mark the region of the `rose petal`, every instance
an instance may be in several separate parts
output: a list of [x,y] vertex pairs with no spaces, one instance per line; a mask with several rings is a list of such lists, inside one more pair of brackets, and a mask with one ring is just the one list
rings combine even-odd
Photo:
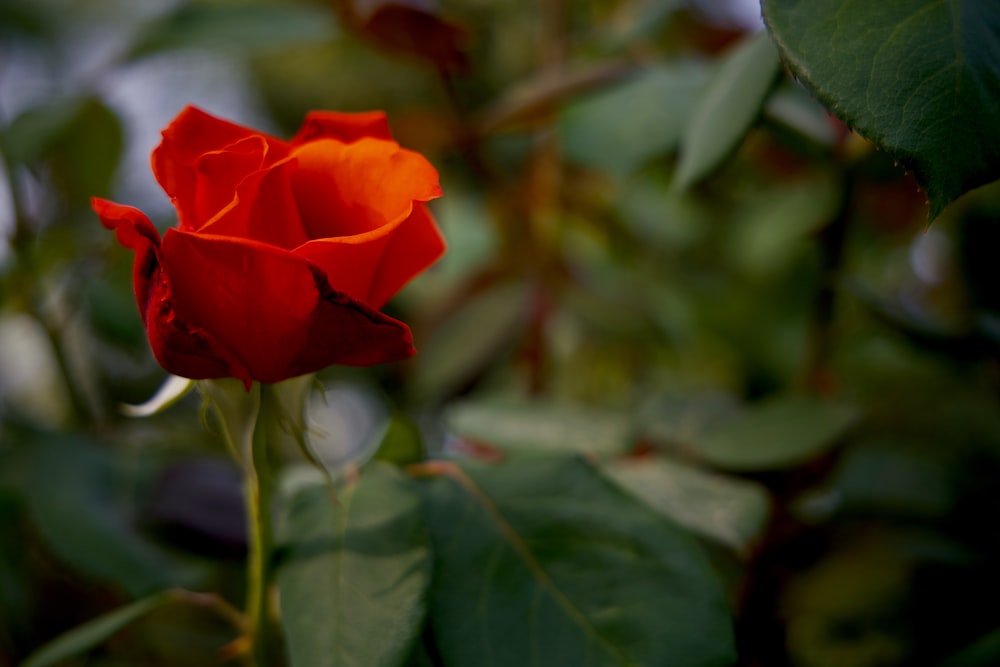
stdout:
[[194,330],[173,313],[169,282],[161,267],[161,241],[158,233],[146,216],[137,209],[94,197],[92,207],[104,226],[115,231],[119,242],[136,252],[133,273],[133,284],[140,313],[154,355],[163,368],[172,373],[186,378],[199,379],[222,377],[237,377],[249,383],[250,375],[246,368],[207,332]]
[[191,204],[193,208],[189,211],[180,211],[181,228],[194,231],[201,228],[221,211],[233,202],[240,184],[249,176],[261,170],[268,150],[265,139],[260,136],[250,136],[237,141],[222,150],[209,152],[202,155],[193,163],[196,176],[193,202],[176,202],[178,206]]
[[403,360],[415,354],[411,333],[407,325],[332,289],[326,281],[321,271],[314,268],[314,276],[321,295],[319,306],[315,312],[306,345],[294,361],[290,370],[292,377],[321,369],[334,364],[354,366],[367,366]]
[[151,274],[152,275],[159,267],[158,254],[161,242],[159,234],[146,215],[136,208],[119,204],[105,199],[94,197],[91,201],[92,210],[98,215],[102,223],[107,229],[115,231],[119,243],[135,252],[135,258],[133,268],[133,284],[140,313],[145,324]]
[[293,176],[292,185],[306,232],[313,239],[355,235],[369,232],[383,225],[401,220],[410,214],[413,201],[428,201],[441,195],[437,172],[427,160],[417,153],[403,149],[393,142],[367,138],[350,144],[328,139],[317,140],[294,148],[292,155],[298,158],[298,167]]
[[276,248],[257,242],[169,230],[164,238],[162,254],[164,271],[169,276],[173,306],[179,319],[210,333],[246,367],[252,380],[275,382],[334,364],[366,365],[403,359],[413,354],[411,334],[405,325],[331,289],[320,270],[306,260]]
[[408,217],[359,236],[314,240],[296,249],[293,253],[307,258],[323,269],[331,285],[376,309],[380,308],[414,277],[437,260],[445,251],[445,243],[435,222],[423,203],[417,202]]
[[351,113],[324,111],[314,111],[308,113],[300,129],[290,143],[294,146],[322,138],[330,138],[337,139],[345,143],[349,143],[368,137],[393,140],[385,112],[379,111]]
[[247,137],[258,136],[264,139],[268,147],[267,162],[273,163],[287,155],[289,146],[286,142],[243,126],[220,119],[192,106],[188,106],[163,130],[161,142],[153,152],[151,161],[153,172],[157,180],[174,202],[183,225],[197,228],[197,174],[194,165],[202,155],[224,149]]
[[290,250],[299,246],[309,240],[301,221],[291,184],[292,174],[297,167],[296,159],[291,158],[266,170],[250,175],[235,189],[235,196],[229,206],[224,209],[212,220],[197,231],[207,234],[253,240]]
[[439,259],[446,251],[446,243],[433,217],[424,203],[416,202],[411,214],[396,230],[389,238],[368,295],[366,302],[376,308],[380,308],[411,280]]

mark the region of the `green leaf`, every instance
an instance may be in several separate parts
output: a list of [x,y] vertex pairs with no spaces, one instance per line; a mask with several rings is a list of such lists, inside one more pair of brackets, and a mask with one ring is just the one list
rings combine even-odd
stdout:
[[779,71],[779,60],[774,44],[766,33],[762,32],[746,38],[726,55],[695,104],[680,140],[680,156],[674,183],[676,188],[685,189],[706,176],[737,149],[746,133],[759,116],[766,97]]
[[375,463],[365,467],[357,479],[337,491],[337,502],[331,497],[329,488],[321,482],[300,486],[288,500],[279,536],[282,557],[276,573],[283,621],[292,666],[304,667],[345,666],[372,667],[402,664],[420,630],[425,612],[425,593],[430,575],[430,553],[414,483],[389,464]]
[[274,5],[239,2],[223,3],[188,3],[182,4],[153,23],[141,34],[127,56],[127,60],[134,60],[167,50],[190,49],[257,51],[331,39],[335,33],[332,11],[298,5]]
[[739,416],[708,430],[693,441],[693,448],[705,462],[726,469],[737,471],[754,471],[788,467],[800,464],[825,451],[835,444],[858,419],[858,412],[853,406],[801,396],[789,396],[770,399],[756,405]]
[[505,348],[509,349],[528,312],[528,291],[522,283],[507,283],[494,286],[483,292],[444,322],[424,345],[415,361],[412,389],[414,398],[424,402],[432,402],[458,389],[494,363]]
[[842,120],[911,169],[930,199],[932,219],[962,193],[1000,178],[1000,126],[995,119],[1000,87],[1000,7],[996,3],[961,0],[954,2],[929,2],[925,0],[899,0],[890,3],[859,0],[763,0],[765,21],[791,71]]
[[169,590],[137,601],[87,622],[63,634],[33,653],[22,663],[20,667],[49,667],[74,656],[80,655],[101,644],[118,632],[153,610],[174,599],[174,594]]
[[70,203],[79,206],[85,205],[92,196],[106,196],[110,194],[110,185],[123,150],[124,133],[117,115],[97,97],[86,97],[50,100],[26,110],[16,117],[3,132],[3,144],[12,161],[29,165],[46,164],[55,184]]
[[746,203],[746,208],[727,238],[728,253],[734,265],[744,272],[753,276],[779,275],[801,251],[810,247],[811,236],[834,218],[841,202],[839,183],[829,174],[821,173],[814,177],[800,177],[793,181],[783,182],[777,187],[757,190]]
[[662,457],[655,458],[623,459],[610,462],[602,470],[624,489],[682,526],[698,534],[742,552],[761,534],[769,515],[770,505],[767,493],[760,485],[733,477],[714,474]]
[[461,402],[449,406],[444,415],[445,424],[457,435],[476,442],[488,444],[502,449],[536,451],[556,450],[582,452],[605,455],[624,453],[632,443],[632,429],[627,413],[578,404],[510,399],[480,399]]
[[935,439],[932,445],[923,445],[910,437],[884,438],[866,439],[851,445],[839,460],[830,483],[837,492],[842,511],[859,514],[877,514],[881,516],[899,516],[924,519],[941,519],[953,513],[961,484],[954,464],[949,462],[950,450],[939,446]]
[[423,442],[419,426],[412,420],[401,414],[396,414],[390,418],[384,435],[374,458],[398,465],[405,465],[423,460],[425,453]]
[[32,448],[26,499],[30,514],[40,534],[55,553],[68,563],[91,576],[120,585],[133,596],[147,595],[154,591],[191,582],[182,580],[186,575],[178,569],[180,564],[138,533],[125,508],[129,505],[119,492],[123,485],[110,449],[98,447],[82,438],[41,434],[28,444]]
[[994,666],[1000,662],[1000,628],[991,631],[980,637],[958,653],[942,663],[942,667],[987,667]]
[[706,80],[706,67],[694,61],[675,64],[656,66],[632,77],[627,82],[568,107],[561,116],[560,130],[567,157],[574,162],[604,171],[617,178],[624,179],[650,159],[674,151],[691,113],[695,98]]
[[580,458],[551,455],[508,459],[497,465],[441,463],[426,485],[426,510],[436,556],[435,578],[431,593],[431,625],[445,665],[662,665],[700,667],[732,664],[734,658],[729,614],[721,583],[692,539],[656,513],[622,492]]
[[831,122],[827,111],[801,86],[792,82],[786,82],[769,95],[763,112],[769,120],[795,132],[799,136],[806,138],[816,145],[825,148],[833,147],[837,140],[835,124]]

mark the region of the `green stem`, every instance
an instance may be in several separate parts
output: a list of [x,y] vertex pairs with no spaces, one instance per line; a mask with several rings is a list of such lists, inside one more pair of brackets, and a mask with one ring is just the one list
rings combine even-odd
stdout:
[[249,534],[246,608],[251,646],[251,664],[257,667],[266,667],[270,664],[269,637],[270,611],[269,607],[270,563],[273,546],[273,529],[271,509],[272,499],[272,480],[267,452],[268,429],[267,425],[274,408],[269,388],[261,386],[260,405],[249,453],[244,462],[246,475],[246,487],[245,496]]

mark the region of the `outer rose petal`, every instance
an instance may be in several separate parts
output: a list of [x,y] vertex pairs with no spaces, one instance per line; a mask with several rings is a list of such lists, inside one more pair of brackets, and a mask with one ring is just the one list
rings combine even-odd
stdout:
[[115,230],[118,241],[136,252],[133,275],[134,288],[141,316],[155,357],[164,368],[174,374],[195,379],[222,377],[237,377],[248,381],[250,373],[229,351],[225,349],[207,332],[195,330],[178,318],[172,309],[169,283],[161,268],[161,241],[158,233],[146,216],[137,209],[94,197],[92,207],[106,228]]
[[115,231],[118,241],[124,246],[135,251],[135,259],[133,269],[133,285],[140,312],[145,323],[151,276],[159,269],[159,259],[160,235],[145,214],[138,209],[96,197],[91,200],[92,208],[106,228]]
[[[435,223],[421,203],[440,195],[437,172],[421,155],[401,148],[394,142],[366,138],[349,145],[333,140],[319,140],[294,148],[292,155],[299,165],[291,173],[292,187],[303,226],[311,240],[295,250],[296,254],[309,258],[321,267],[334,287],[377,308],[382,306],[410,279],[437,259],[444,250],[444,243]],[[395,249],[387,256],[388,248]]]
[[267,145],[267,163],[272,163],[286,156],[290,146],[286,143],[276,138],[218,118],[189,105],[163,130],[161,142],[153,152],[151,160],[154,174],[157,180],[174,202],[180,216],[182,225],[191,228],[197,228],[197,180],[196,163],[203,154],[220,151],[248,137],[262,137]]
[[375,111],[355,113],[348,113],[325,111],[314,111],[307,114],[302,126],[290,143],[294,146],[322,138],[332,138],[348,143],[367,137],[393,140],[385,112]]
[[366,302],[379,309],[392,298],[402,287],[441,257],[447,248],[436,222],[424,203],[416,202],[411,214],[389,238],[376,274],[371,286]]
[[312,241],[296,249],[293,253],[310,259],[325,271],[330,282],[342,291],[378,309],[391,299],[405,284],[434,262],[445,252],[446,244],[433,218],[423,203],[417,202],[408,217],[368,233],[352,237],[324,239]]
[[405,359],[414,353],[411,336],[407,326],[331,289],[321,271],[306,260],[276,248],[257,242],[169,230],[163,240],[163,270],[169,277],[172,303],[178,317],[210,333],[248,369],[249,379],[265,382],[275,382],[334,364],[367,365]]

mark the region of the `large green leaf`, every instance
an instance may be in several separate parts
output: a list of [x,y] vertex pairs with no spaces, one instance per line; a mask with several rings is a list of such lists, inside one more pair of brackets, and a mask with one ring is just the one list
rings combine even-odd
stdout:
[[434,583],[431,593],[431,624],[445,665],[504,665],[649,665],[705,667],[731,664],[734,658],[729,614],[720,582],[691,538],[652,510],[622,492],[579,457],[549,456],[510,458],[499,464],[436,464],[442,474],[433,476],[426,486],[427,514],[436,556]]
[[389,464],[375,463],[366,467],[357,480],[338,490],[336,502],[318,474],[314,482],[300,486],[291,496],[280,532],[283,556],[277,571],[283,621],[292,665],[303,667],[346,666],[370,667],[399,665],[408,653],[421,627],[425,611],[425,593],[430,573],[430,554],[420,509],[420,498],[413,488],[413,483]]
[[762,0],[765,21],[793,73],[845,122],[886,150],[915,173],[931,202],[931,218],[936,217],[950,202],[968,190],[1000,178],[1000,124],[996,123],[997,101],[1000,97],[1000,4],[975,0],[898,0],[874,3],[868,0]]

